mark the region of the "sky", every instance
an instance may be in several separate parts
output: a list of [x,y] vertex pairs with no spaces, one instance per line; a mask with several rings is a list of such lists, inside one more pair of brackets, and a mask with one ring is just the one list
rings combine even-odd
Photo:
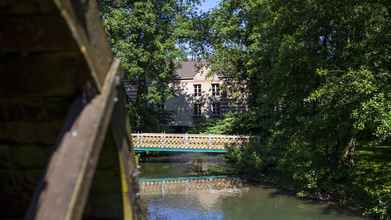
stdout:
[[200,8],[202,12],[206,12],[210,10],[216,6],[218,5],[219,1],[220,0],[202,0],[201,6]]

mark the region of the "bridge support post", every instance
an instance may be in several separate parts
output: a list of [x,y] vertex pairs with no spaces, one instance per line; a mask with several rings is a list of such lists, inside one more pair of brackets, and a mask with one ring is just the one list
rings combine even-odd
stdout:
[[189,141],[188,140],[189,138],[187,133],[185,133],[184,140],[184,146],[188,145]]

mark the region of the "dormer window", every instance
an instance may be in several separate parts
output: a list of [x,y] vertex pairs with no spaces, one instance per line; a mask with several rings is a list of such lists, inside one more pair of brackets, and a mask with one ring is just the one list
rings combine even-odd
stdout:
[[216,83],[217,84],[212,84],[212,96],[219,96],[220,94],[220,85]]
[[201,96],[201,84],[195,84],[193,85],[194,87],[194,96]]

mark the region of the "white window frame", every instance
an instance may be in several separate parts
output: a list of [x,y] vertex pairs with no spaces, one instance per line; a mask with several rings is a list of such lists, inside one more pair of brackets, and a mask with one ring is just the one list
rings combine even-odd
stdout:
[[194,96],[201,96],[201,92],[202,92],[201,88],[201,84],[193,84],[194,92]]
[[214,84],[211,84],[212,88],[212,96],[220,96],[220,84],[216,83],[212,83]]

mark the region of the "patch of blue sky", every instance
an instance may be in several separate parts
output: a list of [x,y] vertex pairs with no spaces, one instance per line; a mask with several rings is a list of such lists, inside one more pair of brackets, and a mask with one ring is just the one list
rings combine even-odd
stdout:
[[220,0],[203,0],[201,1],[200,10],[202,12],[207,12],[211,10],[217,6],[219,4]]
[[[217,7],[221,1],[222,0],[201,0],[200,3],[200,5],[196,9],[198,13],[204,13],[209,12],[213,9]],[[192,59],[195,54],[194,54],[189,42],[181,43],[178,42],[176,45],[179,49],[180,47],[185,54],[185,55],[188,59]],[[205,46],[204,50],[205,49],[210,52],[211,54],[212,48]]]

